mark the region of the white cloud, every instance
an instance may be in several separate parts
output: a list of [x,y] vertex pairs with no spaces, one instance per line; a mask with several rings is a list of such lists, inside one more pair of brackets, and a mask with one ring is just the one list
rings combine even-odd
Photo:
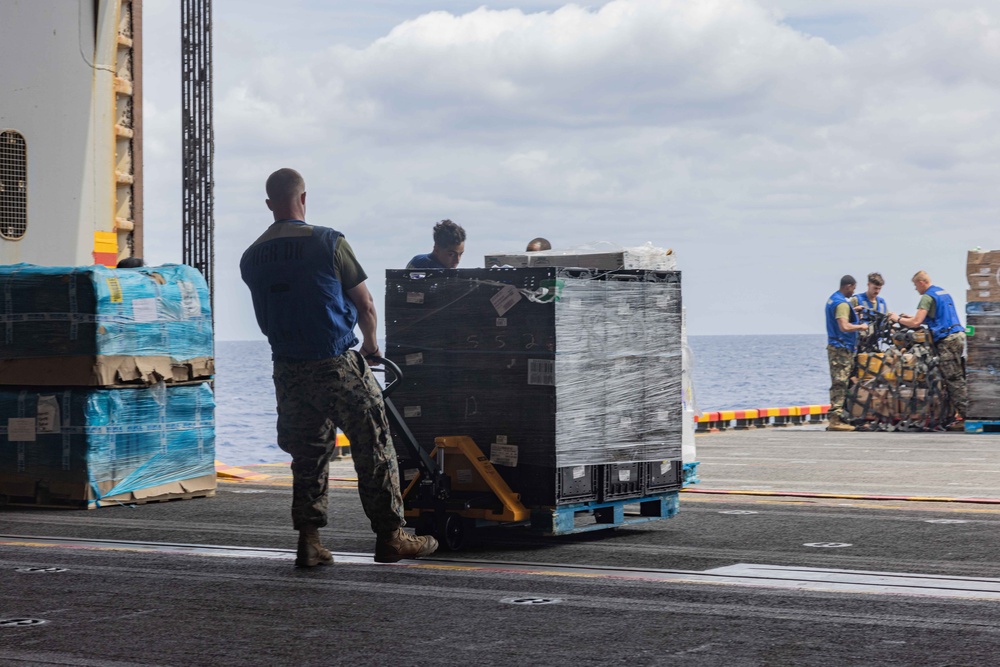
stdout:
[[[995,184],[1000,176],[997,111],[1000,105],[1000,13],[956,3],[947,12],[934,3],[844,3],[836,40],[815,36],[837,21],[810,4],[773,0],[615,0],[592,7],[535,2],[525,9],[461,7],[461,11],[418,12],[412,3],[384,3],[380,37],[375,19],[354,17],[374,35],[366,40],[350,37],[342,15],[320,3],[295,3],[313,19],[300,42],[273,36],[294,34],[295,19],[272,15],[257,23],[236,4],[217,6],[216,96],[217,190],[220,338],[255,336],[249,301],[234,269],[240,253],[268,222],[261,184],[273,168],[295,165],[308,178],[310,220],[346,231],[379,291],[382,268],[400,266],[413,254],[429,250],[432,223],[447,216],[468,227],[466,266],[479,266],[483,253],[521,248],[526,240],[542,234],[563,247],[598,240],[673,246],[684,270],[690,323],[693,333],[806,332],[820,330],[820,305],[841,274],[880,270],[890,279],[884,294],[904,310],[913,298],[906,281],[917,268],[927,268],[956,294],[964,288],[964,247],[990,244],[1000,204]],[[167,138],[175,131],[158,121],[148,125],[146,141],[164,161],[177,157]],[[177,109],[164,90],[146,84],[161,120]],[[180,194],[147,181],[151,205],[161,207]]]

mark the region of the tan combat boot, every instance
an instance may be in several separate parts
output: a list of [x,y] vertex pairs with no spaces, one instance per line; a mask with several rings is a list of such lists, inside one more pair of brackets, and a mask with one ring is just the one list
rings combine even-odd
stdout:
[[438,541],[432,536],[414,536],[407,533],[401,528],[387,535],[378,537],[375,550],[374,561],[380,563],[394,563],[406,558],[412,559],[424,557],[434,552],[438,547]]
[[296,558],[295,563],[296,567],[313,567],[319,565],[328,565],[333,564],[334,560],[330,551],[322,546],[317,527],[310,527],[299,530],[299,538]]
[[856,430],[855,427],[843,421],[839,415],[830,415],[826,431],[852,431]]

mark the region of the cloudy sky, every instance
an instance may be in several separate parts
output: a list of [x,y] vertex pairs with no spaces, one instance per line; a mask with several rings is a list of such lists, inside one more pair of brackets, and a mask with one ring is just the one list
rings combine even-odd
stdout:
[[[690,334],[822,333],[822,307],[843,273],[883,272],[890,308],[912,313],[917,299],[908,278],[921,267],[965,304],[965,253],[971,247],[1000,248],[1000,5],[958,0],[837,0],[619,0],[572,5],[544,0],[504,0],[486,5],[456,0],[367,0],[363,3],[322,0],[215,0],[216,318],[219,340],[259,339],[248,294],[238,276],[239,255],[271,221],[262,187],[269,172],[286,165],[299,169],[307,181],[309,221],[344,231],[370,276],[369,285],[381,306],[385,268],[401,268],[412,254],[430,251],[432,224],[448,216],[469,231],[463,267],[482,267],[484,254],[518,250],[539,234],[562,248],[598,241],[674,248],[683,277]],[[144,0],[146,255],[151,262],[180,261],[179,9],[176,0]]]

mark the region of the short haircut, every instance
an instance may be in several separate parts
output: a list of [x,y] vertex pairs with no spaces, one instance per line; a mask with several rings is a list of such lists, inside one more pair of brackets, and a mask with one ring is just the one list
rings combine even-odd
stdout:
[[868,282],[879,287],[884,286],[884,280],[881,274],[877,272],[873,272],[868,275]]
[[930,277],[926,271],[920,270],[913,276],[912,281],[914,282],[918,281],[922,281],[931,282]]
[[536,251],[551,250],[551,244],[546,238],[538,237],[527,243],[526,251]]
[[145,264],[143,259],[138,257],[131,256],[122,259],[117,263],[116,268],[139,268],[144,266]]
[[305,191],[305,186],[303,177],[295,169],[283,168],[272,173],[268,178],[266,182],[266,186],[267,198],[273,202],[278,203],[285,203],[293,199]]
[[435,246],[443,249],[448,248],[452,248],[462,243],[466,240],[466,232],[461,226],[448,219],[444,219],[437,223],[433,229],[433,238]]
[[849,285],[856,285],[856,281],[853,276],[848,274],[843,276],[840,281],[840,286],[843,287]]

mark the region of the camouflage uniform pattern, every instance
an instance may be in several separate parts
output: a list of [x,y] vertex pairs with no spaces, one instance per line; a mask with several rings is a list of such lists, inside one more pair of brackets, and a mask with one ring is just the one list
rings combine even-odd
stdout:
[[292,456],[293,489],[292,520],[296,531],[308,526],[322,527],[327,524],[329,462],[335,447],[337,426],[348,436],[358,481],[359,496],[376,535],[388,534],[405,525],[396,456],[379,386],[367,364],[358,352],[350,350],[338,357],[318,360],[274,361],[274,377],[278,414],[278,446]]
[[939,356],[939,367],[945,380],[954,410],[963,418],[965,418],[968,406],[968,399],[965,374],[962,361],[966,335],[962,332],[952,334],[937,342],[937,348]]
[[846,420],[847,416],[843,414],[844,404],[849,386],[849,382],[854,363],[854,351],[849,349],[827,345],[830,374],[831,378],[829,416],[837,416]]

